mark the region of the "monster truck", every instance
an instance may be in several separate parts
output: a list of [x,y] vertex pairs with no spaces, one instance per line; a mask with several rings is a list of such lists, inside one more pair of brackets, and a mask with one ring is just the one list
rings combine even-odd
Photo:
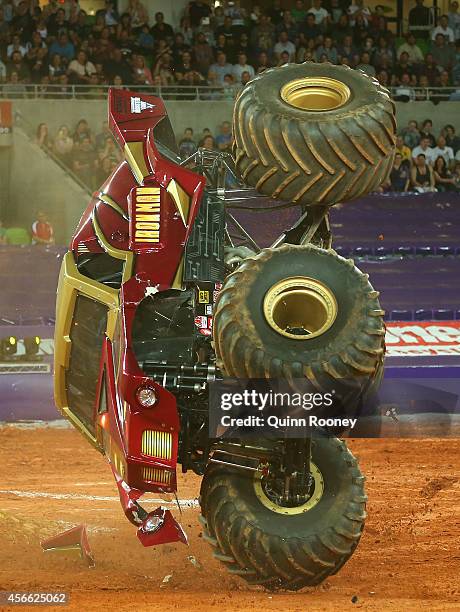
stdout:
[[[383,369],[384,347],[383,310],[367,276],[332,250],[328,212],[333,204],[360,197],[379,186],[391,169],[395,137],[394,107],[387,91],[365,73],[333,65],[305,63],[266,70],[247,84],[236,100],[233,119],[234,155],[202,150],[182,162],[177,153],[172,130],[161,98],[113,88],[109,94],[109,123],[125,157],[93,198],[80,221],[62,265],[58,287],[55,344],[55,398],[58,409],[108,459],[114,474],[124,510],[144,546],[187,539],[181,527],[163,506],[148,513],[138,502],[143,492],[176,493],[176,464],[203,476],[199,501],[204,536],[227,569],[252,584],[295,590],[318,583],[338,571],[356,549],[366,517],[364,479],[352,454],[338,437],[307,435],[301,438],[220,439],[208,436],[208,395],[210,382],[222,378],[309,380],[318,390],[350,385],[361,394],[378,385]],[[229,178],[242,184],[248,200],[298,207],[299,219],[268,248],[260,248],[234,215]]]

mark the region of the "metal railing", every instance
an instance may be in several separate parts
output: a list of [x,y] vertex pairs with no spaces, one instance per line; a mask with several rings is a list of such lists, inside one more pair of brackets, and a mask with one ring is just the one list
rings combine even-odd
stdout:
[[[110,86],[106,85],[68,85],[10,84],[0,84],[0,97],[10,99],[72,99],[105,100]],[[144,93],[160,97],[166,100],[175,100],[192,101],[201,100],[234,101],[242,86],[221,87],[217,86],[190,86],[176,85],[162,86],[132,85],[128,86],[137,92]],[[449,87],[415,87],[391,86],[390,91],[394,96],[398,96],[398,90],[405,89],[410,90],[410,99],[416,101],[447,101],[451,99],[460,100],[460,85]]]
[[[45,85],[39,84],[7,83],[0,85],[0,97],[10,99],[86,99],[91,100],[106,99],[108,90],[115,86],[103,85],[92,86],[88,85],[59,85],[53,84]],[[224,87],[220,86],[195,86],[171,85],[167,86],[155,85],[132,85],[124,87],[120,86],[120,89],[129,88],[141,93],[145,93],[166,99],[179,100],[226,100],[233,101],[240,90],[241,86]]]
[[404,96],[404,90],[408,91],[410,101],[432,101],[436,102],[443,101],[460,101],[460,86],[442,87],[407,87],[402,85],[400,86],[393,86],[389,88],[393,97],[397,100],[399,96]]

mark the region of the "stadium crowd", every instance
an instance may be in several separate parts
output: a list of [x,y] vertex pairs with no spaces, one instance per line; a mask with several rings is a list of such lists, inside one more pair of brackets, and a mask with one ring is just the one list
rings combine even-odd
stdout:
[[[387,182],[381,186],[380,191],[404,192],[411,191],[460,191],[460,139],[453,125],[446,125],[437,135],[433,131],[433,125],[431,119],[426,119],[419,126],[416,120],[410,120],[397,136],[394,166]],[[106,179],[121,159],[121,153],[110,132],[107,122],[103,122],[100,132],[93,134],[86,119],[80,119],[72,132],[66,124],[61,126],[52,135],[47,125],[42,123],[37,127],[36,141],[39,146],[51,153],[67,166],[92,190],[97,189]],[[191,127],[185,129],[183,134],[177,139],[180,157],[185,159],[194,154],[199,147],[211,150],[231,152],[232,134],[230,121],[223,121],[219,127],[218,134],[214,136],[209,128],[205,128],[201,134],[196,135]]]
[[270,8],[265,11],[255,4],[250,11],[241,7],[239,1],[224,0],[216,7],[205,1],[191,0],[177,28],[165,21],[163,13],[157,11],[151,24],[145,4],[138,0],[129,0],[127,11],[119,15],[114,2],[107,0],[104,9],[91,16],[79,7],[78,0],[67,0],[63,5],[53,0],[41,8],[37,0],[0,0],[0,79],[4,96],[27,97],[30,83],[39,85],[39,95],[46,97],[54,95],[70,96],[70,85],[87,85],[84,95],[91,97],[101,96],[99,85],[174,86],[178,92],[184,86],[210,86],[215,88],[214,96],[230,97],[253,76],[269,67],[289,62],[329,62],[351,66],[377,77],[382,84],[395,87],[395,99],[407,101],[425,97],[430,87],[444,87],[444,91],[432,91],[429,98],[435,101],[460,97],[455,88],[460,85],[460,20],[459,3],[452,0],[448,13],[433,23],[431,8],[419,0],[409,12],[407,33],[399,39],[389,27],[384,5],[378,5],[372,12],[362,0],[291,0],[290,9],[282,9],[280,0],[274,0]]

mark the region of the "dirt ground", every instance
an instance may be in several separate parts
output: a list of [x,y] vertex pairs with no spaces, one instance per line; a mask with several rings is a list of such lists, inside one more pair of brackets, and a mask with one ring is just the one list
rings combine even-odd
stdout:
[[[295,593],[268,593],[258,588],[252,589],[239,579],[230,576],[212,556],[210,547],[201,537],[196,508],[184,510],[181,522],[189,536],[189,547],[179,544],[145,550],[136,538],[135,529],[124,517],[108,465],[75,431],[68,429],[20,429],[7,426],[0,428],[0,462],[3,467],[0,479],[0,590],[39,591],[70,591],[70,603],[65,609],[88,611],[99,609],[167,611],[251,610],[265,611],[346,610],[460,610],[460,440],[414,440],[384,439],[349,441],[367,477],[368,519],[364,536],[355,554],[340,572],[317,588]],[[95,569],[88,569],[76,554],[42,553],[40,540],[80,523],[86,524],[96,563]],[[179,499],[189,499],[198,496],[199,479],[193,475],[180,476]],[[11,609],[31,609],[17,606]]]

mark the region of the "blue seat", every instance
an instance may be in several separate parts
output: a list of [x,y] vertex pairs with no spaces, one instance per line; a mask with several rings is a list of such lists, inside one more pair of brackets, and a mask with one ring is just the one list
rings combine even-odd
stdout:
[[414,248],[410,246],[401,246],[396,249],[396,253],[402,255],[412,255],[414,252]]
[[440,246],[436,248],[436,253],[437,255],[446,256],[451,256],[455,255],[455,248],[451,246]]
[[434,320],[439,321],[449,321],[454,320],[454,313],[453,309],[435,309],[433,315]]
[[370,247],[361,246],[353,249],[353,255],[360,257],[363,257],[372,255],[372,248]]
[[409,321],[413,320],[413,314],[411,310],[392,310],[391,313],[391,320],[394,321]]
[[429,246],[418,246],[415,251],[416,255],[420,255],[424,256],[433,255],[435,254],[435,250],[433,247]]
[[433,311],[430,309],[417,309],[414,314],[414,320],[421,321],[428,320],[432,320],[433,316]]
[[378,256],[383,256],[381,257],[387,256],[393,254],[393,248],[384,246],[380,246],[375,248],[375,255]]

